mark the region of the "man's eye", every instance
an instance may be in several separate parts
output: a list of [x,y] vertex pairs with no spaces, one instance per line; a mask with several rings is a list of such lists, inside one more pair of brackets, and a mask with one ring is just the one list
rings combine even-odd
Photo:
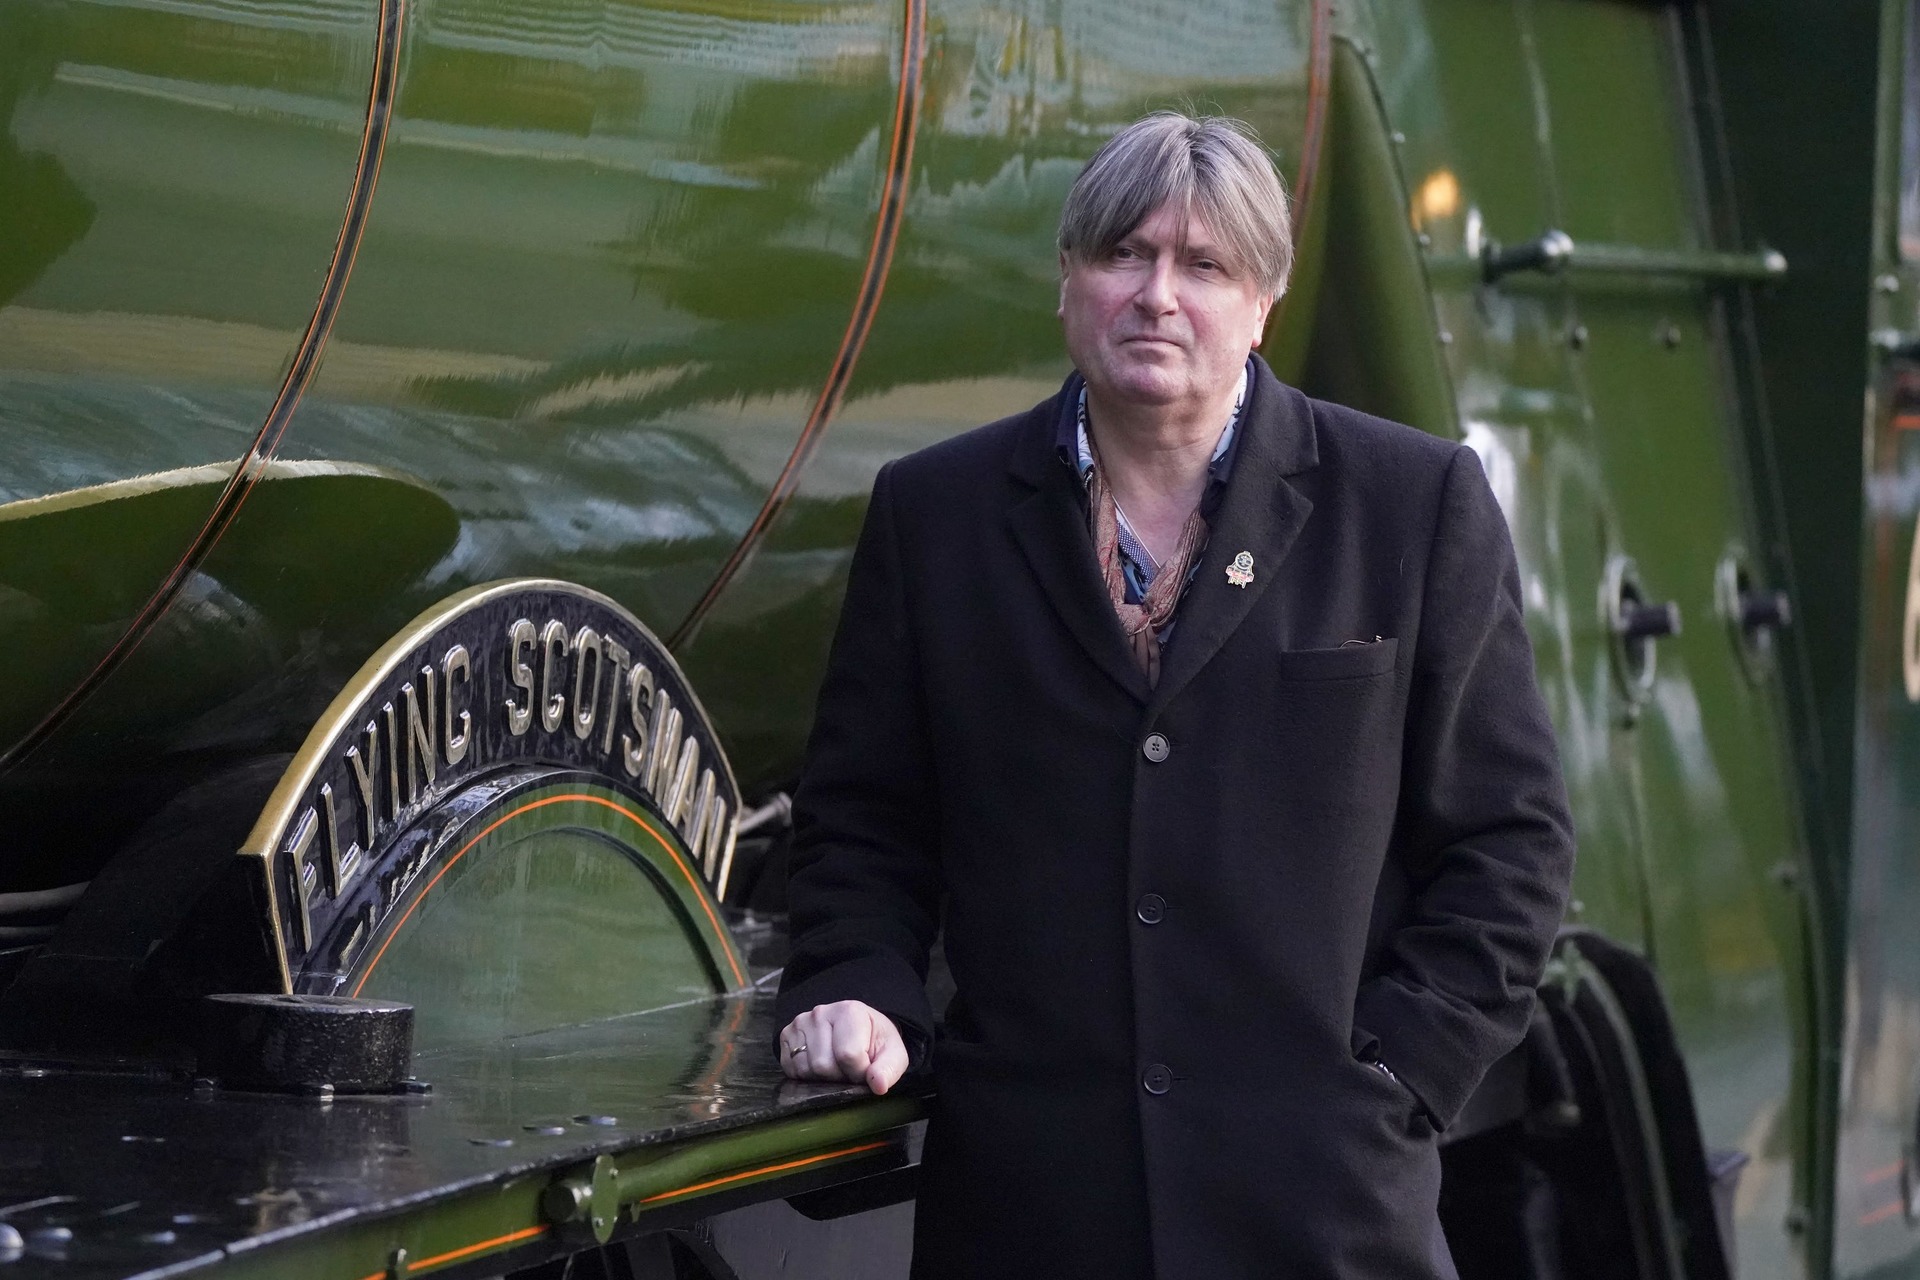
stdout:
[[1205,272],[1216,272],[1222,269],[1220,264],[1214,260],[1208,259],[1199,259],[1194,262],[1194,267],[1198,270]]

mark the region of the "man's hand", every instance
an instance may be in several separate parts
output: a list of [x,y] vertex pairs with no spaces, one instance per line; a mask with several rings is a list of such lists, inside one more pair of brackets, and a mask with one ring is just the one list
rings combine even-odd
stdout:
[[793,1019],[779,1034],[781,1064],[786,1076],[802,1080],[864,1081],[874,1094],[883,1095],[902,1077],[908,1065],[907,1047],[892,1020],[860,1001],[844,1001],[817,1006]]

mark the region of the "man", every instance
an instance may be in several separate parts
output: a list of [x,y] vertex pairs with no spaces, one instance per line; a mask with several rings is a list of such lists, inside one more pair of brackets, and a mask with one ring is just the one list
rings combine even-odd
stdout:
[[[916,1223],[915,1275],[927,1277],[1427,1277],[1453,1274],[1435,1212],[1441,1172],[1435,1142],[1488,1067],[1519,1040],[1567,891],[1573,843],[1550,725],[1537,694],[1508,531],[1474,455],[1466,448],[1301,395],[1252,354],[1291,265],[1286,198],[1267,154],[1237,122],[1161,113],[1134,124],[1101,148],[1069,193],[1062,220],[1060,314],[1076,373],[1048,403],[889,464],[876,480],[797,798],[791,898],[794,950],[780,993],[779,1057],[795,1078],[863,1080],[882,1093],[913,1064],[930,1064],[936,1087]],[[937,1043],[922,978],[940,926],[957,990]]]

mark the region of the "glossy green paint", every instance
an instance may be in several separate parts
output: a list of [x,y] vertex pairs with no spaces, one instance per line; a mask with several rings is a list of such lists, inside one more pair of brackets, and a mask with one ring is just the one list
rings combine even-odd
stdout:
[[1322,297],[1315,311],[1303,380],[1319,395],[1456,440],[1461,435],[1457,403],[1441,353],[1440,335],[1416,238],[1407,216],[1408,195],[1394,157],[1390,127],[1360,45],[1343,35],[1334,42],[1326,155],[1320,176],[1328,204],[1320,224],[1328,240],[1322,260]]
[[722,934],[689,855],[671,825],[605,785],[569,782],[520,793],[474,815],[468,827],[480,833],[422,871],[418,890],[395,906],[392,926],[369,940],[345,981],[345,994],[404,1000],[416,1006],[416,1046],[423,1051],[454,1045],[501,1043],[520,1035],[713,996],[745,985],[731,938]]

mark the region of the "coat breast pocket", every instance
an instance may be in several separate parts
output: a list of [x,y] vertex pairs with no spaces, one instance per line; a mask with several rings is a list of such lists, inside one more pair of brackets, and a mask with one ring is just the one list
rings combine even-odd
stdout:
[[1276,672],[1283,681],[1326,681],[1356,679],[1378,676],[1393,671],[1397,660],[1397,638],[1376,638],[1363,643],[1350,643],[1335,647],[1283,651],[1278,654]]

